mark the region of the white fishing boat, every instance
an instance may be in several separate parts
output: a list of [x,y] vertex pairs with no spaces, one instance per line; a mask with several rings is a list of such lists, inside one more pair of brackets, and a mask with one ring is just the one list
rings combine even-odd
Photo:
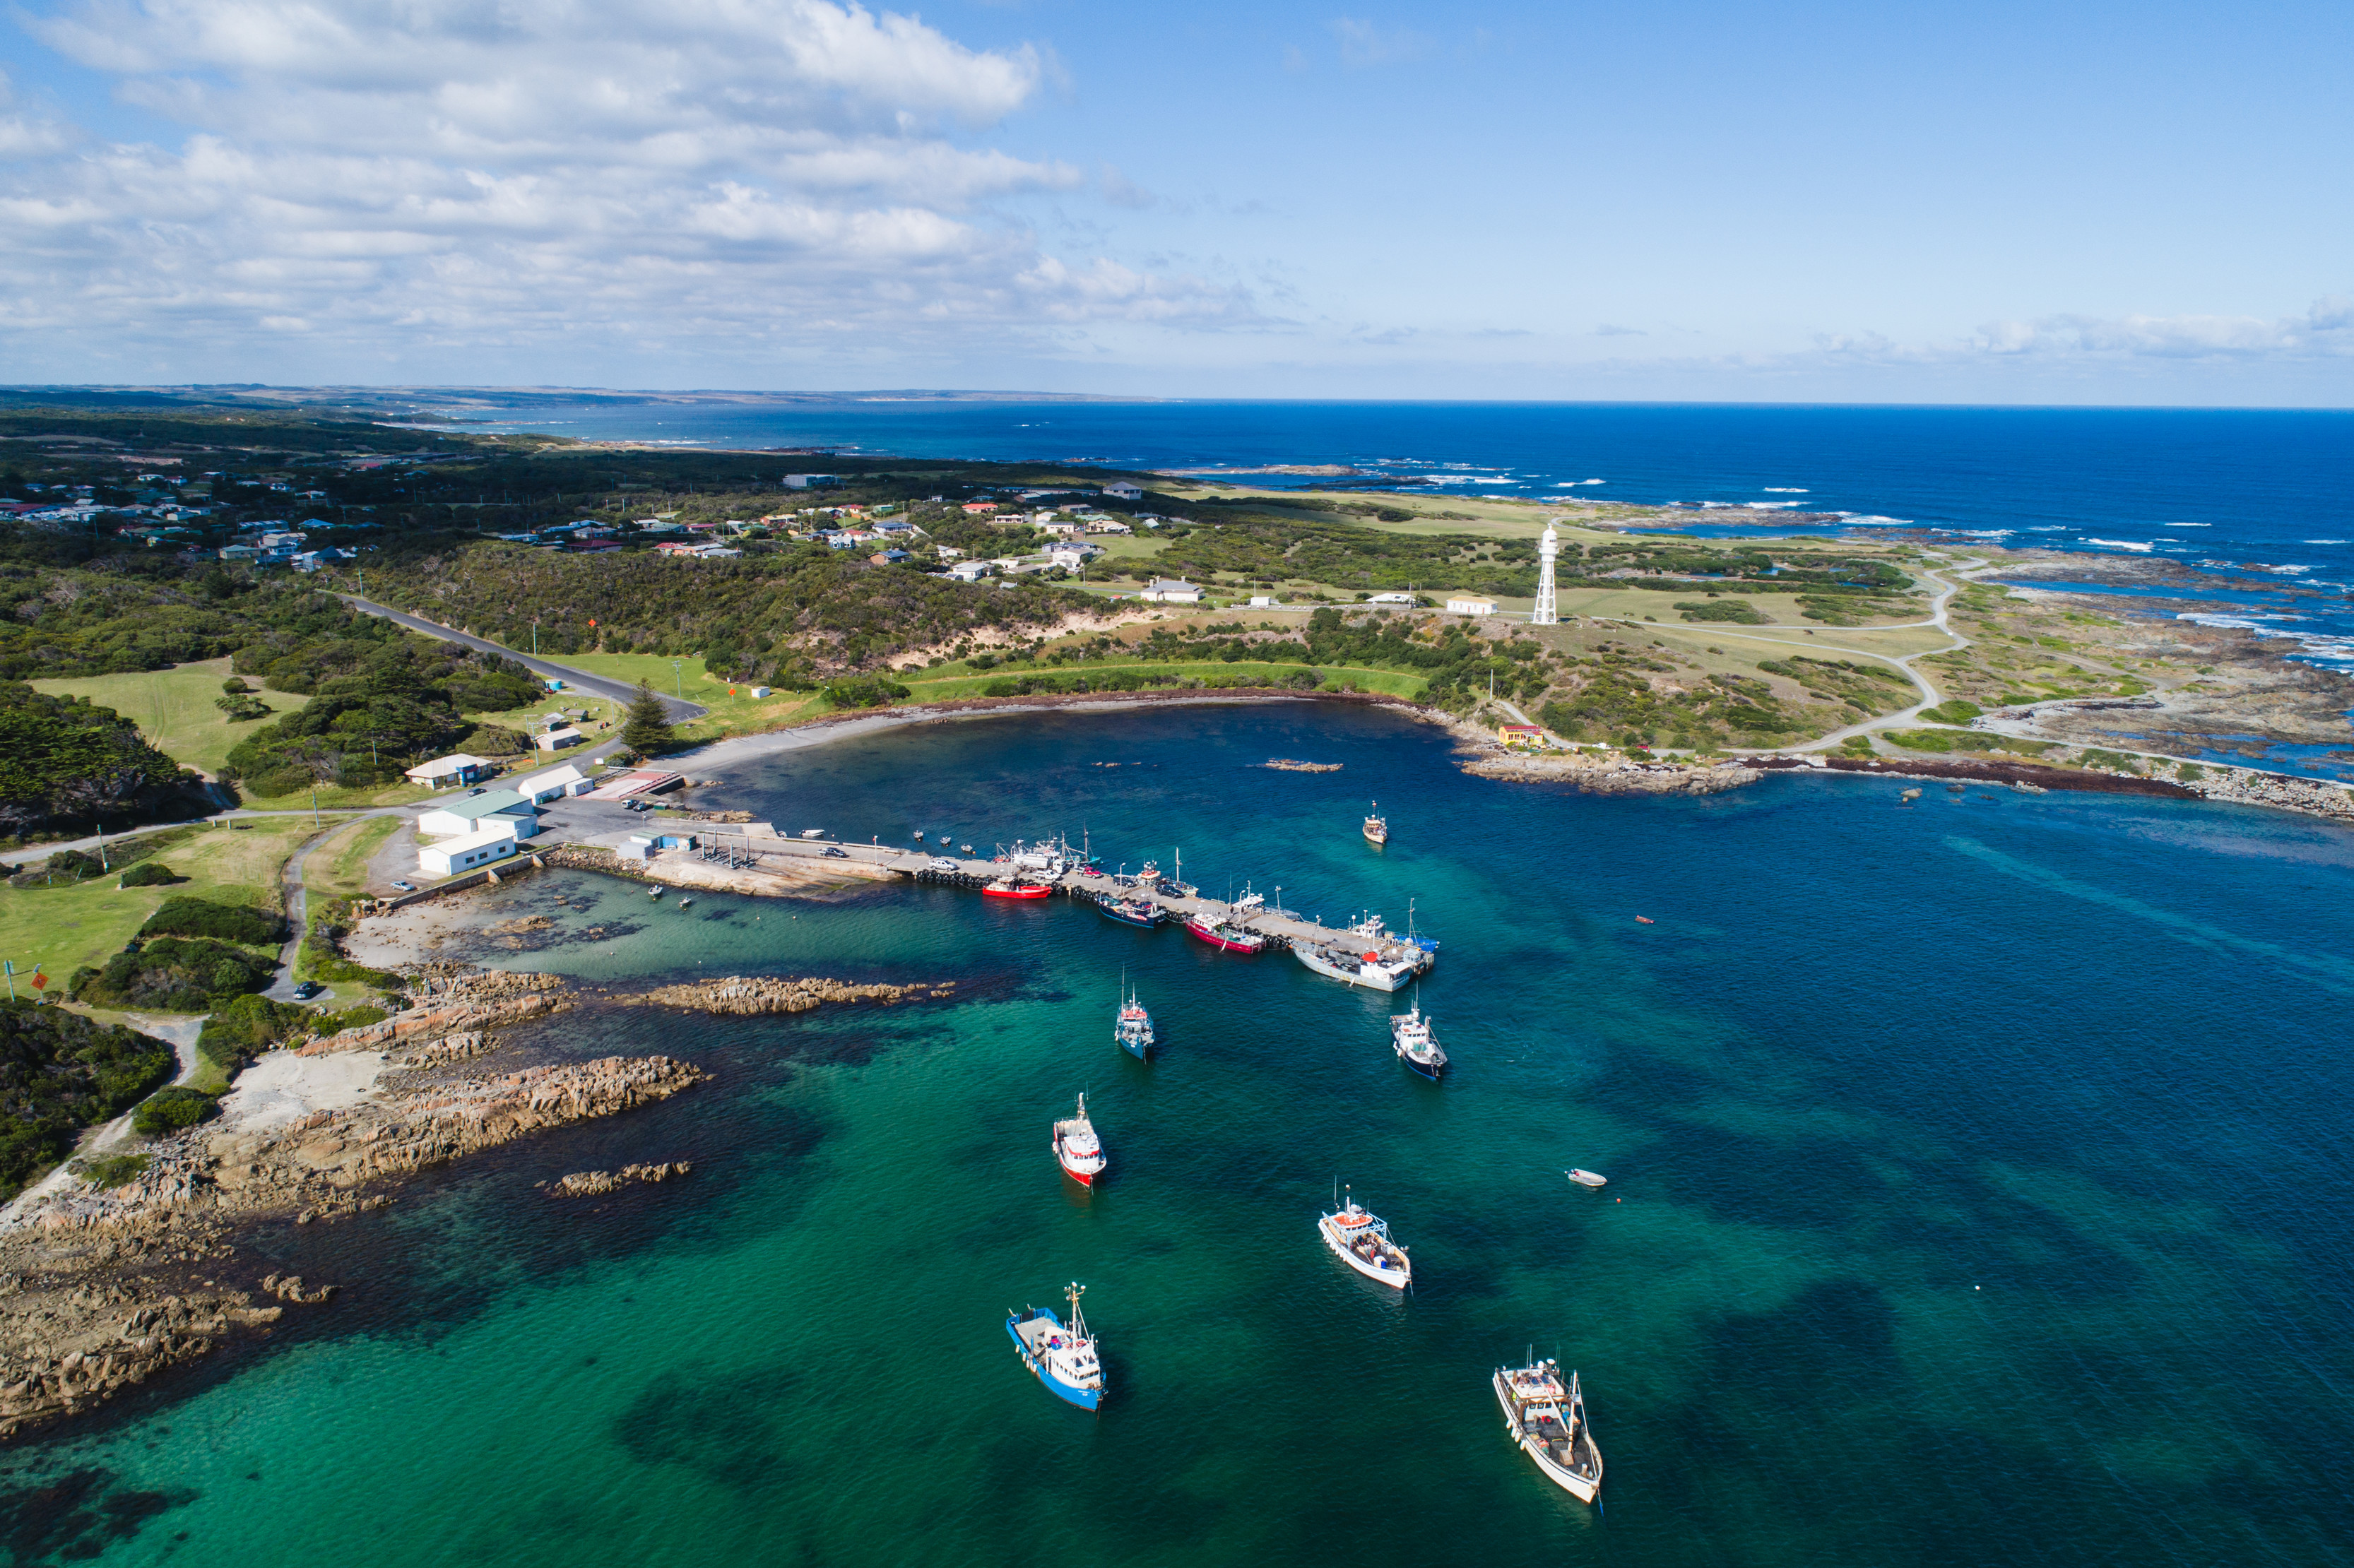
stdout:
[[1292,950],[1296,958],[1313,971],[1352,985],[1387,992],[1401,989],[1432,964],[1432,954],[1419,942],[1385,930],[1381,916],[1371,915],[1347,927],[1340,939],[1322,943],[1295,941]]
[[1411,1284],[1411,1264],[1405,1248],[1393,1241],[1385,1223],[1353,1202],[1352,1196],[1320,1218],[1319,1228],[1330,1249],[1351,1267],[1368,1277],[1402,1290]]
[[1606,1184],[1606,1179],[1600,1174],[1581,1169],[1568,1169],[1564,1173],[1571,1181],[1590,1189],[1598,1189]]
[[1108,1155],[1087,1113],[1084,1091],[1078,1097],[1076,1116],[1055,1122],[1052,1142],[1058,1161],[1065,1172],[1083,1185],[1090,1186],[1108,1165]]
[[1438,1080],[1447,1066],[1448,1057],[1435,1037],[1430,1020],[1419,1012],[1418,1000],[1406,1014],[1393,1016],[1390,1021],[1394,1051],[1401,1061],[1413,1071],[1434,1081]]
[[1516,1369],[1497,1369],[1492,1383],[1503,1412],[1508,1436],[1533,1459],[1542,1473],[1583,1502],[1595,1502],[1602,1481],[1603,1462],[1587,1422],[1577,1376],[1574,1371],[1564,1388],[1557,1361],[1544,1359]]

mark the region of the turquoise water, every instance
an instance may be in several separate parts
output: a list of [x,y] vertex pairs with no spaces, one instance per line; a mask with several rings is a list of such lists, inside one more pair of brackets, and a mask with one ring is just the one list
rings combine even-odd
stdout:
[[[950,890],[889,886],[819,905],[703,897],[686,913],[613,881],[555,873],[492,894],[482,918],[550,914],[564,939],[499,961],[564,969],[596,986],[752,969],[959,980],[958,1001],[748,1021],[584,1007],[530,1036],[557,1055],[668,1049],[717,1075],[668,1105],[500,1150],[437,1176],[381,1214],[260,1236],[249,1266],[348,1282],[344,1299],[112,1419],[10,1451],[0,1475],[16,1561],[514,1564],[1034,1563],[2208,1563],[2354,1562],[2348,1025],[2354,980],[2354,833],[2270,812],[2098,796],[1898,795],[1898,782],[1788,777],[1709,800],[1602,800],[1463,777],[1432,731],[1387,715],[1299,705],[991,720],[907,728],[733,769],[732,801],[797,826],[902,841],[917,826],[982,844],[1082,827],[1113,863],[1175,851],[1206,890],[1246,878],[1308,914],[1406,913],[1446,944],[1423,993],[1458,1070],[1434,1087],[1391,1057],[1381,999],[1316,979],[1286,956],[1235,959],[1065,903],[1011,907]],[[1504,1443],[1487,1377],[1532,1345],[1582,1371],[1608,1468],[1604,1512],[1577,1506]],[[1002,1320],[1082,1279],[1112,1383],[1099,1419],[1064,1407],[1021,1372]],[[1411,1299],[1348,1274],[1311,1228],[1337,1178],[1388,1219],[1416,1259]],[[1109,1183],[1090,1196],[1062,1181],[1046,1133],[1082,1086],[1112,1151]],[[559,1204],[531,1183],[584,1166],[693,1159],[684,1181]],[[1154,1012],[1166,1052],[1140,1065],[1108,1038],[1122,969]],[[1345,763],[1324,776],[1250,767],[1273,754]],[[1370,797],[1394,825],[1386,852],[1355,832]],[[1612,1178],[1598,1195],[1563,1181],[1573,1163]]]

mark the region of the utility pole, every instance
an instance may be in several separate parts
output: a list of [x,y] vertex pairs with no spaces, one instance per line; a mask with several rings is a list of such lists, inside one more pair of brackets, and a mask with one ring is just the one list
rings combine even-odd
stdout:
[[319,825],[317,793],[317,789],[315,781],[311,791],[314,822],[314,829]]

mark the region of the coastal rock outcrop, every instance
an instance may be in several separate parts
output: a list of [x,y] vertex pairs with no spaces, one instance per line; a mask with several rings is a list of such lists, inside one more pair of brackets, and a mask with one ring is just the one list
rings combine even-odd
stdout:
[[569,988],[557,977],[536,973],[471,969],[463,966],[433,965],[410,979],[421,997],[417,1004],[378,1022],[350,1028],[300,1046],[299,1054],[315,1055],[358,1050],[382,1051],[423,1035],[443,1041],[557,1012],[570,1005]]
[[600,1171],[569,1173],[546,1188],[549,1197],[572,1197],[610,1193],[633,1182],[659,1183],[674,1176],[684,1176],[692,1171],[691,1161],[652,1163],[631,1163],[618,1172]]
[[922,982],[906,985],[849,983],[821,977],[729,977],[661,988],[651,991],[612,999],[623,1004],[670,1006],[721,1014],[749,1015],[800,1012],[828,1004],[872,1001],[888,1006],[905,1000],[942,999],[951,997],[955,981]]

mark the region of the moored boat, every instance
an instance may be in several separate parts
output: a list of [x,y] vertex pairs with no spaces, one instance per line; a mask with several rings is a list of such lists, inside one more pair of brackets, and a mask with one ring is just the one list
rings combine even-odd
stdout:
[[1114,1039],[1120,1047],[1140,1060],[1148,1060],[1156,1040],[1150,1014],[1136,1000],[1132,992],[1125,997],[1116,1013]]
[[1050,895],[1052,889],[1045,885],[1028,882],[1017,877],[991,883],[981,889],[984,896],[1015,899],[1042,899]]
[[1148,929],[1155,929],[1168,918],[1168,911],[1142,897],[1121,897],[1102,899],[1097,905],[1098,912],[1108,918]]
[[1378,802],[1373,802],[1371,813],[1363,820],[1362,832],[1366,840],[1376,845],[1385,844],[1388,837],[1388,829],[1385,818],[1378,814]]
[[1188,919],[1184,927],[1190,935],[1221,950],[1246,954],[1255,954],[1264,949],[1267,944],[1267,936],[1225,919],[1214,919],[1203,914]]
[[1344,982],[1377,991],[1393,991],[1403,987],[1433,963],[1432,953],[1417,940],[1403,939],[1384,930],[1380,916],[1370,916],[1347,928],[1341,939],[1319,944],[1295,940],[1291,950],[1310,970]]
[[1543,1360],[1517,1369],[1498,1368],[1491,1382],[1503,1411],[1508,1436],[1534,1460],[1542,1473],[1585,1503],[1596,1500],[1604,1464],[1587,1423],[1577,1375],[1573,1372],[1565,1388],[1562,1383],[1557,1361]]
[[1085,1287],[1074,1282],[1065,1291],[1072,1313],[1067,1326],[1049,1308],[1025,1308],[1019,1312],[1008,1311],[1007,1330],[1024,1365],[1044,1386],[1066,1402],[1091,1412],[1097,1411],[1106,1384],[1094,1337],[1088,1332],[1078,1302]]
[[1057,1160],[1066,1173],[1083,1185],[1091,1186],[1107,1167],[1108,1159],[1087,1113],[1084,1091],[1078,1097],[1075,1117],[1055,1122],[1051,1139]]
[[1319,1219],[1319,1229],[1330,1248],[1356,1272],[1402,1290],[1411,1284],[1411,1264],[1405,1248],[1393,1242],[1385,1223],[1354,1202],[1352,1197]]
[[1600,1174],[1581,1169],[1570,1169],[1564,1171],[1568,1179],[1573,1182],[1590,1189],[1598,1189],[1606,1184],[1606,1179]]
[[1393,1015],[1390,1021],[1394,1051],[1402,1062],[1416,1073],[1436,1081],[1441,1077],[1448,1064],[1448,1057],[1437,1041],[1429,1019],[1419,1012],[1418,1000],[1406,1014]]

